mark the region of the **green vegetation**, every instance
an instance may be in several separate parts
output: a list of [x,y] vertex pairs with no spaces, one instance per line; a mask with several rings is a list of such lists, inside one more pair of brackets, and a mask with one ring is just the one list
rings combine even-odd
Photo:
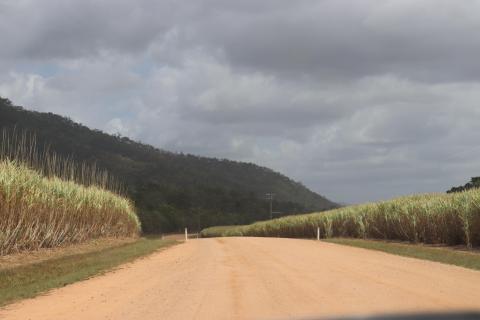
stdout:
[[239,236],[243,236],[247,234],[244,234],[245,230],[250,226],[248,225],[244,225],[242,226],[216,226],[203,229],[200,233],[200,237],[204,238],[215,237],[220,237]]
[[305,238],[312,238],[316,236],[317,227],[320,228],[321,238],[341,237],[406,241],[416,243],[476,246],[480,246],[480,190],[474,189],[460,193],[417,195],[399,198],[388,201],[346,207],[319,213],[285,217],[268,221],[258,222],[250,225],[218,228],[209,228],[202,230],[201,237],[237,235],[250,236],[263,236]]
[[115,267],[123,263],[131,261],[139,257],[144,256],[166,246],[172,245],[177,242],[170,240],[161,240],[157,238],[143,238],[135,242],[123,245],[119,247],[110,248],[100,251],[64,257],[45,261],[35,264],[27,265],[10,269],[0,270],[0,306],[21,299],[29,298],[53,288],[64,286],[71,283],[85,279]]
[[463,186],[453,187],[449,190],[448,189],[447,193],[460,192],[472,189],[480,188],[480,177],[472,177],[470,181],[464,185]]
[[451,248],[440,247],[436,247],[398,243],[358,239],[332,238],[324,241],[344,245],[346,245],[380,251],[392,254],[409,257],[439,262],[477,270],[480,270],[480,253],[475,252],[455,250]]
[[[32,250],[44,247],[52,247],[70,243],[76,243],[101,237],[130,237],[137,236],[140,230],[140,225],[133,206],[129,200],[105,189],[112,181],[107,174],[100,174],[84,165],[76,166],[75,162],[61,159],[54,154],[45,152],[40,156],[35,147],[35,139],[26,135],[10,135],[4,131],[0,144],[0,256],[22,250]],[[74,181],[78,176],[89,182],[87,185],[81,185]],[[83,174],[76,175],[75,171]]]
[[61,157],[72,156],[76,162],[96,163],[98,168],[103,168],[124,182],[126,195],[133,200],[142,223],[143,231],[149,233],[161,233],[180,231],[184,226],[193,231],[214,225],[231,224],[245,224],[269,218],[268,203],[265,199],[265,193],[275,193],[274,211],[288,213],[303,213],[335,208],[335,204],[286,177],[269,169],[251,164],[168,152],[118,136],[109,135],[99,131],[90,129],[58,115],[28,111],[12,105],[10,101],[0,98],[0,127],[12,130],[15,126],[18,131],[27,130],[35,133],[39,149],[43,150],[46,144]]
[[[201,238],[221,237],[238,236],[246,236],[246,233],[243,233],[250,227],[248,226],[252,226],[257,223],[253,223],[255,224],[247,225],[222,226],[215,226],[206,228],[201,230],[200,234],[199,234]],[[270,220],[273,221],[275,220]],[[255,236],[257,235],[252,235]]]

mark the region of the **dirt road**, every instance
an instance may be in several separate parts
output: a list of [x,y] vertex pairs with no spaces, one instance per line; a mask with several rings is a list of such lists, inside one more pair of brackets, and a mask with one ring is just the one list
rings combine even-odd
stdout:
[[329,316],[387,313],[403,311],[430,311],[468,309],[480,310],[480,272],[436,263],[395,256],[379,252],[313,241],[269,238],[223,238],[192,240],[127,265],[116,271],[53,291],[46,295],[12,305],[0,311],[0,319],[88,319],[285,319],[318,316]]

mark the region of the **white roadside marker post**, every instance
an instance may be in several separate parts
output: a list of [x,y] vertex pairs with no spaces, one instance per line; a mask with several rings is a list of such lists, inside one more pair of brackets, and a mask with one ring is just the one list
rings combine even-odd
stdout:
[[321,228],[317,227],[317,239],[319,242],[320,238],[320,229]]
[[186,227],[185,229],[185,241],[189,240],[188,239],[188,232]]

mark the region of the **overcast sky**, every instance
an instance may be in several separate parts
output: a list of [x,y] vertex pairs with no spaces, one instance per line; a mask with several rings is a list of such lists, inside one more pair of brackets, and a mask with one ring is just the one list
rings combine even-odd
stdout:
[[169,150],[253,162],[281,172],[335,201],[354,203],[388,198],[411,193],[444,191],[480,173],[480,0],[397,0],[358,1],[326,0],[166,0],[162,1],[136,0],[0,0],[0,95],[26,108],[57,113],[94,128],[123,135]]

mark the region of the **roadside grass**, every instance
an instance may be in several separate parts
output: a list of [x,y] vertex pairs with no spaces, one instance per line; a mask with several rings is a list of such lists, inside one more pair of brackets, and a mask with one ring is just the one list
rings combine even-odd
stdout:
[[409,257],[449,264],[476,270],[480,270],[480,252],[476,251],[469,251],[457,249],[450,247],[436,247],[418,244],[411,244],[390,242],[375,240],[370,240],[343,238],[332,238],[321,240],[326,242],[380,251],[392,254]]
[[20,299],[30,298],[54,288],[60,287],[101,274],[124,263],[132,261],[140,257],[145,256],[159,249],[179,243],[174,240],[163,240],[157,237],[146,237],[134,242],[103,250],[58,258],[44,261],[34,264],[0,270],[0,307]]

